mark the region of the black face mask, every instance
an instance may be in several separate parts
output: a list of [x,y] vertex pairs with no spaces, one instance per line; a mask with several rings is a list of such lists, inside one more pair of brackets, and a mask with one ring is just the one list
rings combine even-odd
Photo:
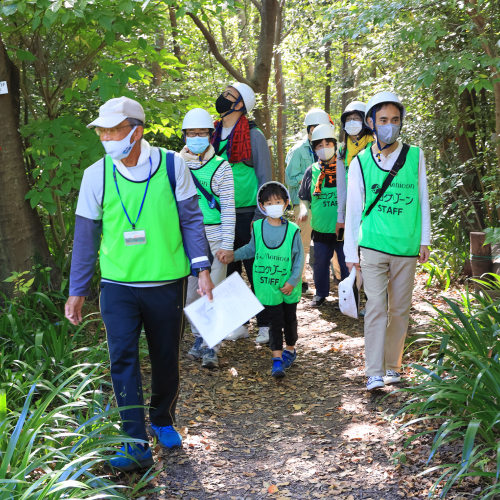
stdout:
[[230,110],[234,103],[234,102],[228,99],[221,94],[217,99],[215,104],[216,110],[219,115],[223,114]]

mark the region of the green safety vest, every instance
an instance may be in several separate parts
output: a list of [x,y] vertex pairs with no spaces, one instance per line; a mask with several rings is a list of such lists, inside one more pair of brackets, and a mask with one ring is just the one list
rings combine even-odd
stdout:
[[[214,194],[212,188],[212,180],[217,170],[225,160],[219,156],[215,155],[201,167],[197,169],[192,169],[191,172],[205,189],[213,196],[218,203],[220,203],[219,197]],[[198,195],[199,205],[204,217],[204,225],[217,225],[221,224],[221,214],[219,210],[210,207],[210,202],[197,187]]]
[[[253,167],[241,162],[231,164],[234,182],[235,208],[251,207],[256,205],[256,199],[258,191],[258,180]],[[228,156],[226,147],[227,145],[228,139],[219,142],[219,147],[220,155],[224,160],[228,160]]]
[[380,168],[376,163],[369,147],[358,155],[365,187],[365,204],[360,229],[359,246],[395,256],[401,256],[414,257],[418,256],[421,242],[421,210],[419,198],[419,188],[418,181],[420,148],[411,145],[405,162],[382,197],[369,215],[365,217],[365,212],[375,199],[381,187],[389,172]]
[[[127,219],[118,195],[113,176],[113,160],[108,154],[104,157],[103,233],[100,251],[100,265],[102,278],[107,280],[128,283],[161,282],[183,278],[190,274],[190,264],[184,249],[176,203],[168,177],[166,166],[166,150],[160,149],[161,162],[159,168],[152,174],[143,207],[136,228],[146,232],[146,244],[125,246],[124,232],[133,230]],[[145,191],[147,181],[132,181],[123,177],[116,169],[116,176],[122,201],[133,221],[137,217]]]
[[334,183],[335,187],[325,187],[326,177],[323,181],[321,195],[313,195],[316,183],[320,174],[321,170],[318,162],[312,165],[311,198],[311,226],[313,230],[322,233],[335,233],[336,231],[338,205],[336,179]]
[[278,305],[284,302],[288,304],[299,303],[302,291],[302,284],[300,280],[290,295],[284,295],[280,290],[291,276],[292,264],[292,248],[294,237],[300,230],[296,224],[288,221],[284,238],[281,244],[275,248],[271,248],[266,245],[263,234],[263,226],[264,218],[254,222],[253,228],[255,243],[255,258],[253,266],[253,281],[255,294],[262,304],[268,306]]

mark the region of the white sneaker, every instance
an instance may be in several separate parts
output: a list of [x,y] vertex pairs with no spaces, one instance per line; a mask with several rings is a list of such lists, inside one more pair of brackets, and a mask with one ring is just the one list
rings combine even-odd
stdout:
[[370,391],[376,388],[380,388],[385,386],[384,381],[382,377],[378,376],[373,376],[368,378],[367,385],[367,390]]
[[385,384],[390,384],[399,383],[401,380],[401,375],[397,372],[393,370],[387,370],[386,372],[386,376],[382,378]]
[[225,340],[230,340],[235,341],[242,338],[247,338],[249,337],[249,333],[247,329],[244,325],[242,325],[235,330],[226,337]]
[[259,343],[264,344],[269,342],[269,327],[259,327],[259,334],[255,340],[256,343]]

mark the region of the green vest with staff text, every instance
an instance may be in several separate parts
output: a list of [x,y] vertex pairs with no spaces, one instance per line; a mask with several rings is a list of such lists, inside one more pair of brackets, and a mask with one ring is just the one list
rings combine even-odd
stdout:
[[[288,304],[299,303],[302,290],[302,284],[300,280],[296,287],[293,289],[290,295],[283,294],[280,290],[291,276],[292,264],[292,247],[294,238],[300,230],[296,224],[287,221],[287,226],[284,238],[281,244],[275,248],[271,248],[267,246],[264,240],[264,219],[254,221],[253,227],[255,243],[255,258],[253,266],[253,279],[255,294],[263,305],[271,306],[278,305],[284,302]],[[273,228],[266,228],[267,231]]]
[[337,186],[336,179],[328,184],[333,184],[333,188],[325,186],[327,179],[325,175],[320,195],[314,195],[314,190],[321,170],[318,162],[312,165],[311,198],[311,226],[313,230],[322,233],[335,233],[336,229],[338,204],[337,197]]
[[[133,230],[123,209],[113,176],[113,159],[107,154],[104,159],[103,231],[100,253],[101,278],[111,281],[128,283],[161,282],[183,278],[190,274],[190,264],[184,249],[177,207],[167,173],[166,164],[166,150],[160,149],[161,160],[158,169],[152,174],[143,207],[136,226],[136,230],[145,230],[147,243],[128,246],[125,245],[124,232]],[[116,177],[122,201],[132,221],[135,221],[143,199],[147,181],[132,181],[122,176],[116,168]]]
[[357,156],[359,160],[365,188],[365,202],[358,242],[359,246],[395,256],[415,257],[419,255],[421,240],[421,210],[418,185],[420,148],[411,145],[405,162],[382,197],[372,210],[368,216],[365,212],[372,204],[389,172],[380,168],[373,157],[371,148],[367,148]]
[[[253,166],[249,166],[242,162],[230,163],[232,168],[234,183],[235,209],[239,208],[255,206],[257,202],[256,200],[258,189],[258,180]],[[219,146],[220,155],[223,159],[228,160],[227,149],[226,150],[228,139],[222,141],[221,139]]]

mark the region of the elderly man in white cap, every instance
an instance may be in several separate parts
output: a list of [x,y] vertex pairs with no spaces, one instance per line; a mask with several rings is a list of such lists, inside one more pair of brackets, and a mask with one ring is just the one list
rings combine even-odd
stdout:
[[110,459],[110,466],[126,471],[152,465],[153,460],[146,431],[138,345],[143,325],[146,333],[152,370],[152,394],[150,410],[151,431],[166,448],[180,447],[182,439],[173,426],[179,386],[179,352],[188,274],[197,275],[200,296],[206,294],[211,301],[213,285],[210,278],[209,250],[204,232],[203,217],[198,205],[197,191],[185,162],[179,154],[149,145],[143,138],[145,115],[142,106],[132,99],[123,97],[109,100],[99,109],[99,117],[87,126],[94,127],[101,140],[106,153],[103,158],[85,170],[76,211],[75,235],[70,280],[70,296],[66,305],[66,316],[74,325],[82,320],[82,306],[88,293],[100,249],[101,287],[100,307],[107,333],[113,386],[118,406],[137,406],[120,412],[124,432],[130,436],[143,440],[143,444],[133,446],[126,444],[118,454]]

